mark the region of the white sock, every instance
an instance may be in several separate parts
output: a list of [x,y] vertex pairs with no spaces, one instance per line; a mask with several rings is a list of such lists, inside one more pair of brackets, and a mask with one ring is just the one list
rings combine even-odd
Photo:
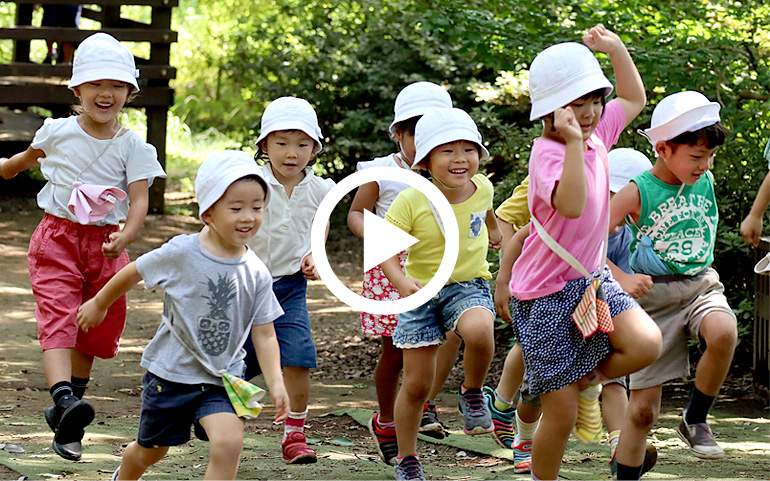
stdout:
[[531,423],[527,423],[521,420],[518,411],[516,413],[516,430],[517,436],[520,441],[529,441],[533,440],[535,432],[539,423],[540,419],[537,420]]

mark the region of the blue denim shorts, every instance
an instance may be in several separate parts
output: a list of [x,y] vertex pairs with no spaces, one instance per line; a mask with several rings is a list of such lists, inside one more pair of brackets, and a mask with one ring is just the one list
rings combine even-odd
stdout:
[[403,349],[423,347],[440,344],[445,338],[445,332],[455,330],[459,319],[463,313],[472,308],[481,307],[487,309],[494,315],[494,305],[487,279],[476,278],[470,281],[450,284],[443,287],[435,297],[418,308],[399,314],[398,324],[393,334],[393,344],[397,347]]
[[[192,426],[205,416],[220,413],[231,413],[235,416],[235,411],[224,388],[213,384],[185,384],[173,382],[159,377],[147,371],[143,377],[143,391],[137,442],[140,446],[150,449],[160,447],[177,446],[189,441]],[[196,433],[202,428],[196,427]]]

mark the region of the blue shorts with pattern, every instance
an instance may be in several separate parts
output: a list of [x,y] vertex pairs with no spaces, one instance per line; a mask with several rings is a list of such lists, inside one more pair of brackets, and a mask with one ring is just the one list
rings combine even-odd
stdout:
[[397,327],[394,331],[392,339],[395,346],[402,349],[416,348],[440,344],[445,338],[445,333],[456,329],[457,323],[462,314],[472,308],[481,307],[487,309],[494,315],[494,305],[487,279],[475,278],[470,281],[449,284],[443,287],[436,296],[421,306],[410,311],[399,314]]
[[[511,303],[514,334],[521,344],[531,394],[537,394],[558,390],[575,382],[593,370],[611,351],[608,335],[599,331],[585,339],[575,325],[571,316],[586,290],[591,279],[581,278],[567,283],[561,291],[536,299],[524,301],[513,298]],[[599,278],[612,318],[626,310],[639,307],[632,297],[622,289],[606,265]]]

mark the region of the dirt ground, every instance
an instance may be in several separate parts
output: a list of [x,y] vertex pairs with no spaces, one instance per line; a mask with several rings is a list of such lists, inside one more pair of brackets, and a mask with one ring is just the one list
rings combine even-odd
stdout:
[[[51,403],[44,380],[34,318],[34,300],[29,287],[26,254],[29,239],[42,214],[31,199],[0,199],[0,404],[0,448],[5,444],[21,446],[25,453],[10,452],[11,445],[0,450],[0,479],[108,479],[120,460],[122,448],[136,436],[143,369],[139,365],[142,350],[159,325],[163,292],[136,287],[129,295],[128,320],[117,359],[96,361],[87,395],[97,411],[97,418],[85,435],[83,460],[77,464],[60,459],[50,448],[52,436],[41,413]],[[365,424],[376,404],[372,375],[378,352],[377,340],[362,337],[358,314],[337,300],[320,281],[310,284],[308,299],[319,364],[312,376],[309,434],[319,453],[318,465],[286,466],[280,461],[280,431],[270,423],[271,406],[257,420],[249,421],[239,477],[243,479],[392,479],[392,468],[379,461]],[[710,421],[729,457],[721,462],[707,462],[691,457],[674,432],[689,391],[688,383],[666,386],[660,420],[650,439],[660,451],[658,465],[646,478],[677,479],[762,479],[770,477],[770,424],[767,406],[755,394],[747,377],[731,377],[714,410]],[[440,416],[452,433],[443,444],[421,441],[418,446],[427,476],[437,479],[529,479],[529,475],[513,475],[508,452],[497,447],[491,438],[463,436],[455,395],[461,379],[461,362],[457,365],[438,400]],[[172,449],[167,457],[145,474],[144,479],[202,479],[209,448],[193,437],[189,443]],[[587,446],[570,440],[561,474],[564,479],[609,479],[607,445]],[[178,234],[199,230],[197,218],[183,215],[149,216],[140,236],[129,248],[132,259]],[[327,249],[332,264],[352,289],[360,282],[360,246],[339,226],[334,226]],[[494,386],[501,370],[505,350],[500,346],[487,383]],[[169,197],[169,202],[190,202],[185,197]]]

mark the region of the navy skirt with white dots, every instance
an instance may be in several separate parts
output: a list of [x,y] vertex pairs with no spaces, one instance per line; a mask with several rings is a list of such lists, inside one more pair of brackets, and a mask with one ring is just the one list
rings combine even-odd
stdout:
[[[584,338],[575,325],[571,316],[586,290],[591,279],[582,278],[568,282],[562,290],[544,297],[525,301],[512,298],[511,309],[514,334],[521,344],[525,366],[529,380],[531,393],[536,394],[558,390],[575,382],[596,368],[599,364],[611,351],[608,335],[597,330],[591,337]],[[612,317],[628,309],[639,307],[632,297],[624,291],[611,275],[609,268],[605,267],[600,277],[602,289]]]

